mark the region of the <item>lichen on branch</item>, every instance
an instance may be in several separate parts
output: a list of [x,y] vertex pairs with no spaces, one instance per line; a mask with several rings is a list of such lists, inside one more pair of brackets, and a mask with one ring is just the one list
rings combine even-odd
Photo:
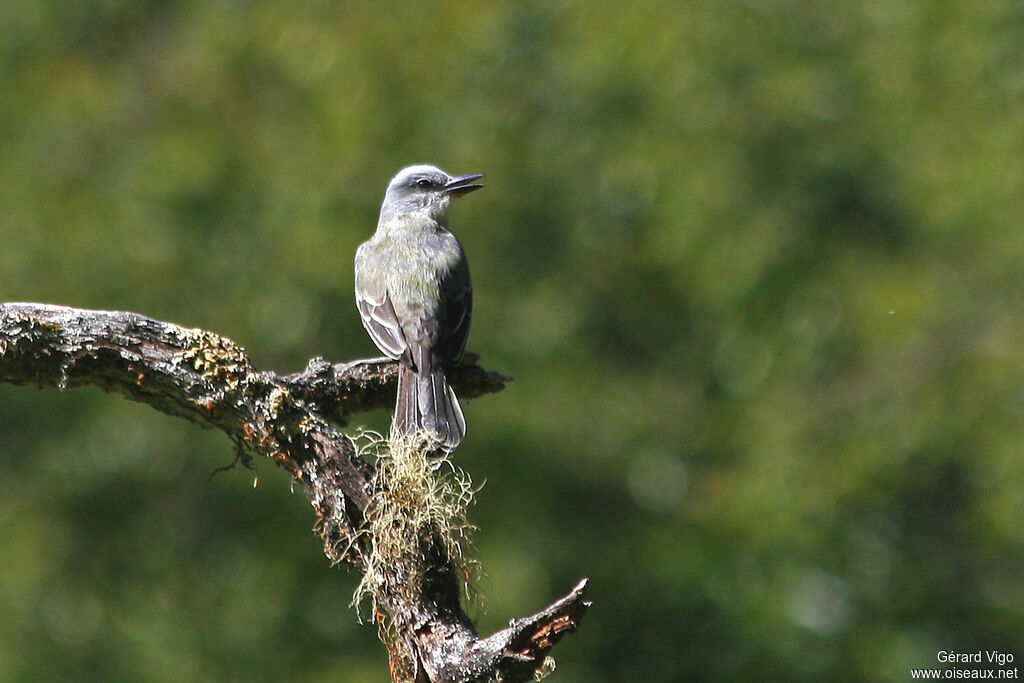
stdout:
[[[326,556],[364,572],[363,588],[371,597],[374,615],[386,615],[394,679],[419,683],[522,682],[550,669],[548,652],[564,634],[574,631],[591,603],[585,602],[586,580],[580,582],[569,594],[533,616],[511,621],[509,627],[487,638],[479,638],[459,601],[474,567],[465,550],[471,529],[464,512],[473,497],[469,479],[444,460],[428,460],[417,443],[395,443],[372,464],[338,428],[352,413],[380,407],[394,396],[395,363],[383,358],[334,365],[315,357],[303,372],[287,375],[255,369],[243,347],[211,331],[191,329],[128,312],[97,311],[31,303],[0,304],[0,382],[64,389],[89,385],[144,403],[156,409],[226,433],[240,448],[270,457],[299,481],[314,509]],[[501,389],[508,379],[479,367],[474,359],[455,370],[450,380],[460,396],[468,398]]]

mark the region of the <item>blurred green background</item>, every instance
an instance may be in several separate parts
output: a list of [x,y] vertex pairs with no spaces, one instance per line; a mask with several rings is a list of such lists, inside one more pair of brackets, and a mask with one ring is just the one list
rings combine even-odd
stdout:
[[[477,305],[470,344],[487,367],[516,377],[505,392],[465,402],[469,434],[456,459],[484,487],[473,510],[485,602],[471,609],[484,633],[543,606],[589,575],[595,604],[580,630],[556,648],[556,681],[907,681],[910,667],[935,666],[937,650],[999,649],[1024,659],[1024,10],[1020,2],[796,1],[426,3],[158,0],[4,0],[0,5],[0,298],[130,311],[219,332],[245,346],[260,367],[296,372],[315,354],[337,361],[378,355],[357,321],[351,286],[353,250],[371,234],[387,180],[406,163],[433,162],[454,173],[486,172],[488,188],[461,203],[452,221],[473,266]],[[227,438],[91,389],[66,393],[0,385],[0,681],[386,681],[385,651],[347,605],[359,577],[324,560],[304,496],[270,462],[259,462],[259,487],[244,470],[209,476],[234,456]],[[356,423],[385,428],[382,414],[357,417]]]

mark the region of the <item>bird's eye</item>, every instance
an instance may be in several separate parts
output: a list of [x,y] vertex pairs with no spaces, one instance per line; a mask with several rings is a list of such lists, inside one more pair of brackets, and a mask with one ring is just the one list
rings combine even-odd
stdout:
[[431,180],[424,178],[422,178],[416,181],[416,186],[422,189],[427,189],[432,188],[433,184]]

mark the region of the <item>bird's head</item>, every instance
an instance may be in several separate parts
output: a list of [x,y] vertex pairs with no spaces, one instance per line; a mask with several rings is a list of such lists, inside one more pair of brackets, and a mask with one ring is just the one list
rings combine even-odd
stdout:
[[452,176],[432,165],[414,165],[402,169],[389,183],[381,211],[382,217],[413,213],[424,214],[439,222],[444,223],[453,199],[484,186],[474,182],[484,176],[480,173],[457,176]]

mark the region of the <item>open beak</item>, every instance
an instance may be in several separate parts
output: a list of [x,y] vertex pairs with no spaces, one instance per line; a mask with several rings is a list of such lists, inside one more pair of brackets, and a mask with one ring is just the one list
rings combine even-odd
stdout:
[[453,177],[447,182],[443,188],[443,192],[456,196],[460,196],[483,187],[483,184],[472,182],[483,177],[482,173],[471,174]]

